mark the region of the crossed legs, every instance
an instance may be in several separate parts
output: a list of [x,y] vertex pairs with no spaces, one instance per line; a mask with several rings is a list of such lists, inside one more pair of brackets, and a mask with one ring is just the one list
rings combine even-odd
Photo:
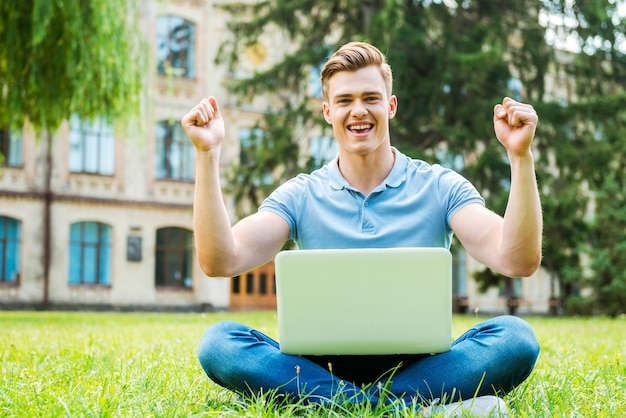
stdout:
[[[533,368],[539,353],[539,345],[531,328],[525,321],[513,316],[499,316],[478,324],[454,341],[451,350],[440,354],[425,356],[397,357],[403,363],[393,374],[389,373],[380,377],[380,383],[384,386],[391,377],[389,388],[392,395],[409,401],[415,397],[424,400],[439,398],[454,401],[483,395],[506,394],[528,377]],[[378,400],[378,382],[353,382],[354,378],[348,373],[338,377],[337,372],[341,369],[342,355],[334,358],[335,367],[329,366],[320,360],[281,353],[277,342],[260,332],[244,325],[229,320],[214,324],[206,331],[198,351],[199,360],[208,377],[221,386],[240,393],[257,393],[269,390],[294,398],[306,396],[309,401],[323,402],[340,394],[357,402],[368,399],[375,404]],[[376,359],[371,356],[363,360],[361,367],[356,356],[349,356],[351,366],[366,368],[376,366]],[[393,364],[394,359],[389,356],[383,356],[384,365]],[[364,391],[360,383],[372,383]]]

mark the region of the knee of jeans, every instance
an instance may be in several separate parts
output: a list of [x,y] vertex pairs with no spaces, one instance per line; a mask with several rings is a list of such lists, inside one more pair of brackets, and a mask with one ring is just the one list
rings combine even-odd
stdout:
[[205,331],[198,349],[197,354],[200,364],[208,375],[211,376],[212,371],[215,367],[225,363],[223,360],[233,353],[230,347],[233,333],[238,331],[246,327],[241,324],[231,321],[222,321],[212,325]]
[[515,316],[504,316],[503,319],[504,323],[504,327],[508,330],[509,338],[506,339],[510,342],[515,342],[519,358],[525,360],[529,363],[531,368],[533,367],[539,355],[540,350],[540,346],[533,329],[527,322],[520,318]]

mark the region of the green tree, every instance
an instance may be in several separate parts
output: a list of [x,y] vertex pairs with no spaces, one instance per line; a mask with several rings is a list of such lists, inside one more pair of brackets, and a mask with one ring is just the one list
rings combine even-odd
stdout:
[[[596,204],[603,209],[598,210],[591,226],[592,233],[590,254],[591,258],[590,268],[592,272],[589,281],[595,295],[595,306],[598,311],[613,317],[626,313],[626,206],[622,203],[626,201],[626,183],[621,175],[611,171],[604,179],[604,187],[596,194]],[[614,205],[617,200],[622,205]]]
[[21,127],[26,118],[38,130],[54,132],[64,120],[73,114],[86,119],[101,117],[121,122],[138,115],[140,95],[142,87],[142,53],[138,31],[127,23],[136,17],[132,2],[125,0],[31,0],[19,1],[1,0],[0,8],[3,18],[0,24],[0,41],[4,47],[0,51],[0,81],[2,100],[0,106],[0,124]]
[[[310,125],[325,126],[306,94],[309,72],[340,45],[352,40],[370,40],[387,54],[394,71],[395,91],[399,101],[399,111],[391,126],[393,143],[412,156],[451,166],[469,178],[486,197],[489,207],[502,214],[507,201],[510,173],[504,149],[494,137],[491,119],[493,105],[506,95],[532,103],[541,115],[535,144],[537,174],[544,204],[545,241],[543,266],[553,279],[553,295],[578,296],[583,277],[582,254],[593,255],[594,237],[604,235],[607,222],[590,222],[594,215],[593,197],[609,186],[603,178],[619,172],[625,133],[623,84],[625,75],[623,45],[624,19],[616,13],[620,3],[608,1],[523,0],[459,1],[454,3],[431,0],[307,1],[269,0],[233,8],[232,37],[222,46],[220,62],[234,70],[244,49],[256,43],[265,32],[282,33],[290,47],[282,62],[230,86],[243,99],[269,93],[277,99],[269,115],[281,115],[280,135],[272,133],[278,127],[265,120],[265,149],[289,148],[290,153],[273,157],[265,171],[279,169],[285,176],[307,168],[296,163]],[[486,285],[497,285],[502,277],[486,271],[476,276]],[[250,183],[233,183],[233,188],[246,188],[261,197],[267,192]],[[625,205],[622,199],[603,203],[617,210]],[[568,52],[563,48],[578,45],[579,51]],[[625,233],[619,226],[613,234]]]
[[[581,285],[589,285],[594,291],[591,302],[601,311],[616,314],[616,303],[626,297],[623,274],[612,274],[611,269],[623,271],[626,267],[618,242],[626,242],[626,231],[621,214],[626,208],[626,202],[618,179],[622,178],[626,144],[626,129],[625,94],[622,87],[626,79],[626,44],[623,37],[625,22],[618,12],[621,2],[600,1],[584,2],[567,2],[555,0],[543,2],[550,13],[574,24],[551,28],[556,35],[555,41],[562,41],[575,51],[554,61],[552,71],[568,94],[558,103],[550,103],[539,109],[545,134],[552,139],[553,144],[546,144],[542,152],[550,156],[557,171],[544,170],[542,182],[547,190],[544,206],[553,212],[546,219],[546,248],[544,266],[558,274],[562,285],[563,302],[568,306],[568,299],[579,303]],[[590,272],[583,277],[580,258],[583,253],[588,257]]]
[[[43,133],[47,150],[44,217],[50,225],[50,180],[52,176],[51,149],[53,134],[63,121],[74,115],[84,119],[104,118],[127,127],[138,116],[143,72],[144,54],[138,30],[130,24],[137,17],[133,2],[125,0],[0,0],[0,44],[4,46],[0,50],[0,125],[21,128],[26,120],[39,132]],[[44,285],[44,304],[47,303],[47,289],[50,252],[50,230],[44,231],[43,247]]]
[[[440,2],[424,1],[399,2],[393,1],[304,1],[270,0],[247,5],[223,6],[233,13],[234,19],[230,25],[231,37],[221,48],[218,61],[234,72],[246,47],[256,44],[263,33],[278,28],[293,47],[277,64],[246,79],[230,83],[231,88],[242,100],[262,94],[275,97],[276,106],[266,115],[279,115],[285,123],[279,125],[261,121],[269,142],[289,142],[292,152],[274,159],[275,166],[290,166],[291,170],[278,170],[286,176],[277,178],[277,183],[296,172],[311,167],[296,164],[300,148],[305,144],[310,125],[326,128],[319,109],[311,108],[310,99],[306,94],[311,70],[320,65],[340,45],[352,40],[369,40],[386,52],[394,70],[396,93],[399,99],[400,110],[392,126],[393,142],[412,156],[443,162],[460,161],[456,156],[473,154],[479,159],[472,168],[454,167],[464,171],[482,189],[488,191],[501,209],[505,206],[499,197],[509,184],[501,179],[508,169],[503,148],[495,141],[491,119],[493,105],[505,95],[515,93],[508,88],[511,77],[506,58],[507,40],[512,25],[520,26],[520,14],[537,9],[535,2],[523,1],[514,9],[508,1],[469,2],[467,7],[451,8]],[[233,184],[234,188],[249,189],[236,195],[250,197],[257,188],[253,182]],[[235,169],[239,174],[247,168],[239,166]],[[281,130],[278,136],[271,132],[276,128]]]

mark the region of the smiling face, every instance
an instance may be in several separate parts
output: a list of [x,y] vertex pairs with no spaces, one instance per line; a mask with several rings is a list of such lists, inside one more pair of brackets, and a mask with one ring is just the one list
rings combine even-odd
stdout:
[[368,154],[378,151],[386,151],[388,147],[380,147],[384,144],[390,146],[389,129],[389,120],[395,116],[398,101],[394,95],[389,96],[385,81],[378,67],[374,66],[368,66],[355,71],[338,71],[328,81],[328,98],[323,104],[323,110],[326,121],[332,125],[334,134],[339,146],[340,153]]

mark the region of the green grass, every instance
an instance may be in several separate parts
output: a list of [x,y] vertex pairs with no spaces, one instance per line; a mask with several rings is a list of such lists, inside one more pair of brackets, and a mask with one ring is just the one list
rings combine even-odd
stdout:
[[[231,393],[211,383],[199,366],[195,354],[201,335],[209,324],[227,318],[246,323],[276,337],[276,319],[274,313],[163,314],[134,313],[0,312],[0,417],[102,416],[106,417],[241,416],[259,417],[290,416],[383,416],[386,411],[364,406],[351,408],[342,406],[319,408],[303,405],[278,405],[270,394],[238,404]],[[537,333],[542,349],[535,371],[525,383],[506,397],[514,417],[626,417],[626,318],[527,318]],[[454,316],[454,334],[458,335],[482,318]],[[410,416],[415,410],[409,406],[406,410],[397,412],[391,416]]]

